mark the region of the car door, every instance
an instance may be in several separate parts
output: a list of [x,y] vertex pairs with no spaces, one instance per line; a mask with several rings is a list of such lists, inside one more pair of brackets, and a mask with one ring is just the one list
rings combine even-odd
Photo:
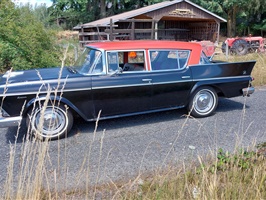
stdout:
[[107,55],[106,69],[107,73],[103,75],[92,76],[92,83],[93,99],[95,110],[95,115],[101,110],[101,116],[102,118],[106,117],[124,115],[130,115],[134,113],[141,113],[151,109],[152,86],[149,78],[151,74],[147,71],[138,71],[122,72],[117,52],[109,52],[105,55]]
[[153,85],[152,109],[156,109],[173,108],[185,106],[187,104],[190,90],[193,84],[191,70],[187,67],[187,63],[190,53],[188,50],[159,50],[157,51],[149,51],[151,63],[152,72],[151,73],[151,81]]

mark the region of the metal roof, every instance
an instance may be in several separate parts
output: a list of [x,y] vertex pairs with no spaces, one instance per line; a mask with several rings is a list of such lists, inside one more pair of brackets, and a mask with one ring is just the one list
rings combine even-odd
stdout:
[[81,29],[81,26],[85,28],[93,27],[108,26],[110,25],[110,19],[112,19],[113,23],[120,21],[118,20],[123,20],[132,18],[140,15],[167,7],[178,3],[185,2],[192,5],[218,19],[223,22],[227,22],[226,20],[219,16],[195,4],[188,0],[175,0],[171,1],[166,1],[148,6],[144,7],[134,10],[111,16],[106,18],[101,19],[87,23],[74,27],[73,29]]

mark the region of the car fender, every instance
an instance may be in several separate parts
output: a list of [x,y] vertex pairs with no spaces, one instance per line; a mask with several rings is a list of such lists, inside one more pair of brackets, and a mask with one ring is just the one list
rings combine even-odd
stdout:
[[[72,102],[65,98],[64,97],[51,95],[50,97],[49,95],[49,100],[55,101],[53,100],[60,101],[62,103],[67,105],[68,106],[84,119],[86,119],[86,117],[84,115]],[[28,112],[31,107],[37,102],[43,102],[47,100],[47,95],[43,95],[32,99],[29,101],[28,102],[25,107],[24,111],[24,115]]]
[[224,94],[225,96],[223,89],[217,85],[219,82],[220,84],[220,82],[213,80],[209,80],[207,81],[200,81],[193,85],[192,89],[191,89],[189,97],[199,88],[202,87],[210,87],[214,88],[217,93],[221,92],[223,97]]

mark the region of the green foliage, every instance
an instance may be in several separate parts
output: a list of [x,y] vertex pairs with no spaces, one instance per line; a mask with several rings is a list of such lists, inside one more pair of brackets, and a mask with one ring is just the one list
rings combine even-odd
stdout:
[[54,40],[49,31],[45,30],[43,25],[40,21],[35,18],[31,9],[29,6],[19,7],[15,7],[13,3],[9,0],[5,0],[0,2],[0,67],[0,71],[3,72],[11,68],[11,67],[16,70],[21,69],[25,69],[45,67],[49,67],[57,65],[58,60],[58,54],[54,46]]
[[[250,166],[254,164],[254,162],[251,158],[255,157],[255,153],[253,152],[244,151],[243,149],[239,150],[239,152],[233,155],[227,152],[224,152],[223,149],[220,148],[218,151],[217,158],[218,160],[216,164],[212,166],[212,171],[217,169],[223,171],[230,169],[232,167],[237,167],[242,170],[245,170],[250,168]],[[215,167],[216,169],[214,169]]]
[[256,0],[252,1],[240,0],[191,0],[195,3],[214,13],[215,13],[222,17],[227,19],[227,23],[228,35],[226,36],[244,36],[250,34],[262,34],[255,31],[257,30],[264,30],[263,15],[265,18],[266,12],[266,0]]
[[[53,5],[48,10],[50,23],[52,24],[56,22],[58,27],[62,27],[64,29],[72,29],[74,26],[96,20],[106,17],[146,6],[164,1],[162,0],[138,0],[134,1],[130,0],[115,0],[111,1],[101,0],[53,0]],[[248,1],[244,0],[191,0],[191,1],[216,14],[228,20],[227,25],[227,36],[244,36],[250,34],[261,34],[258,30],[265,31],[263,21],[266,15],[266,0],[260,0]]]
[[53,5],[48,9],[51,17],[51,21],[57,22],[57,25],[65,29],[71,29],[75,26],[79,24],[85,23],[96,20],[116,14],[142,7],[156,3],[162,2],[164,0],[139,0],[135,1],[127,0],[116,0],[112,1],[100,0],[59,0],[53,0]]
[[35,17],[37,19],[43,24],[45,28],[49,28],[53,27],[53,25],[50,13],[49,11],[50,9],[46,7],[47,6],[42,4],[38,6],[36,6],[32,9],[33,13],[33,14]]

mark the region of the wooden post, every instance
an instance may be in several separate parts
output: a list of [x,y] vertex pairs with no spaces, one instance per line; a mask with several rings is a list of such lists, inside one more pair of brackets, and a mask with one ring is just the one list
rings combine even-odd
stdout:
[[154,38],[154,30],[155,26],[154,28],[155,22],[155,20],[152,20],[152,22],[151,29],[152,27],[151,34],[151,40],[155,39]]
[[110,20],[110,41],[113,41],[114,40],[113,31],[113,26],[112,17]]
[[[81,37],[82,44],[81,42],[80,46],[81,46],[82,48],[85,43],[84,40],[85,42],[84,29],[84,28],[81,24],[81,36],[78,37]],[[80,38],[79,38],[79,39],[80,39]]]
[[218,26],[217,30],[218,28],[217,33],[217,37],[215,43],[216,41],[217,45],[219,44],[219,40],[220,30],[220,22],[216,21],[216,22]]
[[82,39],[82,41],[85,41],[84,36],[84,29],[82,25],[81,27]]
[[131,32],[131,40],[135,40],[135,23],[136,22],[132,21]]
[[155,38],[153,39],[158,40],[158,21],[155,21]]

